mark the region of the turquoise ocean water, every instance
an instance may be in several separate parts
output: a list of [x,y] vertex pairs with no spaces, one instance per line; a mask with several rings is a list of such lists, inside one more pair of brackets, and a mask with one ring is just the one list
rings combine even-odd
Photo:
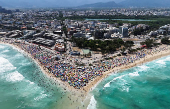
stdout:
[[17,50],[10,46],[4,45],[0,45],[0,109],[52,109],[56,109],[57,104],[62,104],[61,97],[62,96],[63,98],[63,90],[58,87],[59,85],[55,84],[53,83],[55,82],[45,76],[34,62],[31,61],[31,59],[23,55],[24,54],[17,51]]
[[170,107],[170,56],[167,56],[139,66],[126,70],[116,74],[112,74],[103,81],[93,90],[92,95],[88,109],[169,109]]

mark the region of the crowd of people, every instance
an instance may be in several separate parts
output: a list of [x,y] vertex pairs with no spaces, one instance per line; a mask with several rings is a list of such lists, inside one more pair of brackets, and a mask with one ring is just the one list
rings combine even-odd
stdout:
[[87,85],[88,81],[89,82],[98,76],[101,76],[105,72],[116,67],[119,67],[124,65],[128,65],[129,63],[133,63],[136,61],[142,59],[140,58],[145,58],[148,54],[150,55],[159,52],[170,49],[170,47],[169,46],[159,47],[151,49],[144,49],[139,51],[132,55],[115,57],[104,58],[100,60],[96,61],[91,65],[79,66],[75,65],[76,61],[80,61],[82,59],[74,58],[69,58],[71,57],[57,52],[51,52],[54,50],[50,50],[44,47],[21,40],[20,41],[15,39],[5,40],[7,39],[1,39],[2,42],[4,42],[16,45],[19,47],[23,50],[29,53],[33,58],[38,60],[41,65],[44,66],[45,69],[48,69],[48,72],[53,74],[57,77],[64,81],[68,82],[70,86],[72,86],[77,89],[79,89]]

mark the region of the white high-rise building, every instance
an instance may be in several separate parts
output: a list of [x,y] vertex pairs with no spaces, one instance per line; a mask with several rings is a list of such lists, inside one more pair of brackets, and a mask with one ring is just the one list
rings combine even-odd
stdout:
[[123,37],[128,37],[128,27],[120,26],[119,29],[119,33],[122,34]]

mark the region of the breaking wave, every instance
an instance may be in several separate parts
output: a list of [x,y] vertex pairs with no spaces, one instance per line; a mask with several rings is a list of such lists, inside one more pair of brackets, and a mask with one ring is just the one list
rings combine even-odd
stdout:
[[90,102],[87,108],[88,109],[96,109],[97,102],[94,97],[94,95],[93,95],[90,100]]

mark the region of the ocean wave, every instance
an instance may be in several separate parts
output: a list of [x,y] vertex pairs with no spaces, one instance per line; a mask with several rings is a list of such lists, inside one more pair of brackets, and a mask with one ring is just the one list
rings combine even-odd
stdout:
[[0,64],[0,72],[2,73],[7,72],[11,72],[13,73],[9,73],[7,74],[2,76],[2,78],[5,78],[7,82],[8,81],[11,82],[20,81],[24,79],[23,75],[21,74],[17,71],[15,71],[16,67],[15,67],[6,59],[2,57],[0,57],[0,61],[1,59]]
[[136,70],[140,71],[145,71],[149,69],[151,67],[149,67],[145,65],[138,66],[139,69]]
[[122,86],[122,91],[130,92],[129,91],[129,87],[127,86]]
[[11,82],[22,81],[24,78],[22,74],[21,74],[17,71],[15,71],[15,72],[7,74],[6,79],[7,81]]
[[166,59],[166,61],[170,61],[170,57],[168,57],[170,56],[166,57],[165,61]]
[[130,76],[139,76],[138,72],[132,72],[134,73],[129,73]]
[[107,84],[106,83],[104,87],[110,87],[110,83],[109,81]]
[[155,62],[158,63],[160,65],[161,64],[162,65],[166,65],[165,60],[159,60]]
[[23,55],[21,53],[17,53],[15,56],[15,59],[21,58]]
[[0,45],[0,49],[4,49],[5,47],[6,46]]
[[121,80],[117,82],[118,89],[121,91],[129,92],[130,85],[129,84],[130,80],[122,79]]
[[31,84],[35,84],[35,83],[28,80],[25,81],[28,82]]
[[3,53],[10,52],[8,51],[10,50],[5,50],[0,53]]
[[28,60],[23,59],[25,60],[21,60],[18,64],[21,66],[19,67],[28,66],[32,65],[32,63],[27,61]]
[[2,57],[0,57],[0,61],[1,59],[0,64],[0,73],[2,73],[8,71],[15,70],[17,68],[15,67],[6,59]]
[[124,74],[126,75],[123,75],[113,78],[113,80],[109,81],[111,82],[106,83],[104,87],[110,87],[110,83],[118,79],[120,79],[128,74]]
[[94,95],[93,95],[90,100],[90,102],[87,108],[88,109],[96,109],[97,102],[94,97]]
[[18,51],[19,52],[23,54],[25,54],[24,50],[17,48],[13,46],[12,47],[13,49]]
[[[36,85],[35,83],[30,81],[30,80],[25,79],[21,82],[23,83],[25,87],[22,89],[22,93],[19,95],[22,97],[28,97],[40,95],[38,94],[42,92],[43,93],[42,89],[38,86],[37,87],[37,83]],[[29,91],[28,92],[28,90],[29,90]]]
[[41,95],[39,96],[34,98],[35,101],[38,101],[46,97],[48,95],[43,93],[45,92],[43,92],[39,94]]
[[127,74],[123,75],[117,77],[112,80],[113,81],[119,79],[121,79],[123,77],[127,75]]

